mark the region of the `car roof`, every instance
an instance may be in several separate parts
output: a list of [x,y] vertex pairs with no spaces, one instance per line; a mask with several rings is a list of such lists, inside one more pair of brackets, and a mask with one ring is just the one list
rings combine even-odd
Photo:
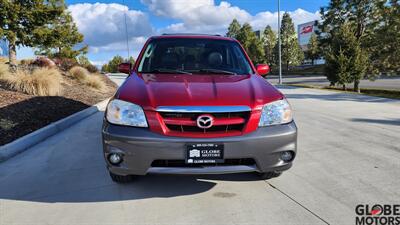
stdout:
[[191,38],[208,39],[215,39],[222,40],[237,41],[234,39],[229,37],[225,37],[220,35],[202,34],[184,33],[175,33],[173,34],[163,34],[158,36],[154,36],[150,38],[153,39],[158,39],[177,38]]

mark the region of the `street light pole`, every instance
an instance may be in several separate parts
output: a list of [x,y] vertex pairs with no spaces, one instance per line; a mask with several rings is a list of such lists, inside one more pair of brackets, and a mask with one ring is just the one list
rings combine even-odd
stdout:
[[278,0],[278,43],[279,47],[278,45],[279,57],[279,84],[280,84],[284,83],[282,81],[282,64],[281,59],[282,61],[281,56],[281,34],[280,36],[281,31],[279,30],[281,30],[281,26],[280,11],[280,0]]
[[122,0],[122,4],[127,7],[127,10],[125,11],[124,9],[124,21],[125,29],[126,39],[126,43],[128,58],[127,57],[128,62],[130,62],[130,58],[129,41],[128,29],[127,20],[127,12],[125,12],[130,10],[129,9],[128,5],[125,5],[125,0]]

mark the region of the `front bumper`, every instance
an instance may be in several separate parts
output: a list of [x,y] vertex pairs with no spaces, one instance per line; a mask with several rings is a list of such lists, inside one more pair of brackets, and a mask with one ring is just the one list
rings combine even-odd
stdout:
[[[216,138],[189,138],[165,136],[152,132],[146,128],[138,128],[112,125],[105,120],[102,131],[104,156],[106,160],[108,169],[113,173],[121,175],[144,175],[148,173],[194,174],[232,173],[257,171],[258,172],[283,171],[291,168],[292,162],[285,162],[279,158],[282,151],[292,151],[296,154],[297,144],[297,128],[294,122],[288,124],[259,128],[255,132],[240,136]],[[230,159],[253,158],[256,165],[211,166],[197,167],[152,167],[151,165],[154,160],[185,160],[186,143],[219,143],[224,144],[224,158]],[[116,167],[108,162],[107,158],[110,153],[119,153],[123,155],[123,162]]]

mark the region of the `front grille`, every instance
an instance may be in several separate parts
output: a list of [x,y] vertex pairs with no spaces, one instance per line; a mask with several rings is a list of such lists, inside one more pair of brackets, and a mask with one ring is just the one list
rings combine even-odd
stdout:
[[248,165],[254,165],[256,164],[254,159],[250,158],[241,158],[239,159],[225,159],[223,163],[200,164],[187,164],[186,165],[185,160],[154,160],[151,165],[151,167],[193,167],[214,166],[227,166]]
[[[244,112],[216,113],[192,113],[170,112],[160,112],[161,117],[162,117],[165,124],[170,131],[175,132],[183,133],[187,132],[196,133],[221,133],[242,132],[249,118],[250,113],[251,112],[248,111]],[[215,120],[213,126],[207,129],[199,128],[196,123],[198,117],[205,114],[212,115]]]
[[244,124],[234,125],[230,125],[214,126],[210,128],[206,129],[203,129],[196,126],[192,126],[176,125],[169,125],[167,124],[168,129],[173,131],[186,132],[201,132],[205,133],[214,132],[223,132],[236,131],[240,131],[244,128]]

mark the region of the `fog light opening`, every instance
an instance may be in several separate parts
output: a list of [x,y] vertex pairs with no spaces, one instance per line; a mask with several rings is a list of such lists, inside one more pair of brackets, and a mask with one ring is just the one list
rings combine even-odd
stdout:
[[123,156],[117,153],[112,153],[108,156],[108,160],[111,164],[116,165],[120,164],[121,163],[123,158],[121,157]]
[[282,152],[280,157],[284,162],[288,162],[292,161],[294,157],[294,153],[291,151],[284,151],[286,152]]

